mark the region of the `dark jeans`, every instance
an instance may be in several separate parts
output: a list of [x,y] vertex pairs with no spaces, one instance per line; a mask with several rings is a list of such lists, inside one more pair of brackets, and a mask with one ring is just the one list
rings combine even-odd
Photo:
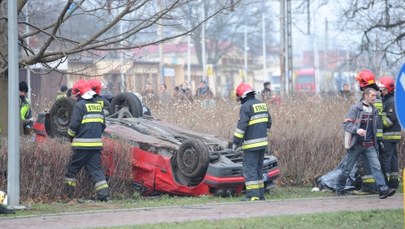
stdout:
[[356,143],[352,148],[347,150],[347,159],[344,166],[343,170],[338,179],[337,190],[339,191],[344,190],[347,179],[357,160],[362,154],[364,155],[367,163],[376,182],[379,191],[383,191],[388,189],[383,175],[381,171],[381,168],[377,153],[376,148],[372,146],[370,147],[364,147]]

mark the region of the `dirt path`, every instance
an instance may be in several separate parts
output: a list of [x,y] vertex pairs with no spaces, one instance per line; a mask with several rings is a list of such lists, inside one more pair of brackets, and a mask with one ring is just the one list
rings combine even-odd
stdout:
[[198,205],[175,206],[156,208],[147,208],[125,209],[102,211],[92,211],[76,213],[69,213],[28,217],[10,218],[6,218],[0,219],[0,228],[22,228],[26,229],[35,228],[81,228],[130,225],[170,222],[181,222],[195,220],[218,220],[222,219],[254,217],[316,213],[343,211],[347,210],[354,211],[377,209],[404,209],[403,195],[399,194],[381,201],[377,196],[359,196],[337,197],[306,199],[298,199],[256,202],[241,202],[214,204]]

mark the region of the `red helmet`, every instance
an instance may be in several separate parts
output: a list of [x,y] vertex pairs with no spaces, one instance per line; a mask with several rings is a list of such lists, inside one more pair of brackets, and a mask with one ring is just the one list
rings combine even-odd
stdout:
[[238,102],[241,99],[245,98],[247,94],[251,93],[251,92],[255,93],[254,92],[253,88],[248,84],[243,82],[239,84],[236,89],[236,95]]
[[361,89],[366,87],[371,86],[376,83],[375,81],[375,77],[371,70],[364,69],[366,70],[362,70],[357,74],[356,79],[358,82]]
[[88,82],[92,90],[96,92],[96,94],[100,95],[101,91],[102,87],[103,89],[103,84],[100,80],[94,79],[90,80]]
[[387,88],[388,92],[388,93],[392,93],[394,91],[395,87],[395,83],[393,78],[389,76],[382,76],[377,82],[378,87],[381,88]]
[[76,97],[80,96],[85,99],[90,99],[95,93],[91,88],[88,82],[82,79],[77,81],[76,81],[72,88],[72,94],[76,96]]

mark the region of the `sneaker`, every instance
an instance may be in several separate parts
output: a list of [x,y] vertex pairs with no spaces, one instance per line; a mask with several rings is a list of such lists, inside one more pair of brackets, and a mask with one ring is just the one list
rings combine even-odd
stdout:
[[265,200],[266,200],[264,196],[260,197],[259,199],[264,201]]
[[395,194],[396,190],[391,188],[389,188],[387,189],[379,192],[379,197],[380,199],[384,199],[391,196]]
[[260,198],[255,196],[251,197],[246,197],[245,195],[245,197],[240,200],[243,201],[256,201],[260,200]]

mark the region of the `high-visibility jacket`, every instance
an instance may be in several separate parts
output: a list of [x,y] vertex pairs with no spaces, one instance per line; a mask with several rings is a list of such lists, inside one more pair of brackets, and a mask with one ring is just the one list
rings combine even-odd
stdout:
[[379,141],[383,139],[383,127],[381,122],[382,120],[383,107],[383,103],[380,95],[378,94],[376,98],[376,99],[373,104],[374,106],[378,111],[379,119],[377,123],[377,130],[376,137]]
[[105,128],[105,118],[103,112],[103,106],[94,99],[84,100],[86,99],[80,99],[75,105],[72,112],[72,115],[68,130],[68,136],[74,137],[71,144],[72,148],[82,150],[101,150],[103,147],[102,134]]
[[233,143],[238,146],[242,146],[243,151],[254,151],[263,149],[267,149],[268,145],[268,130],[271,126],[272,123],[270,114],[269,114],[267,105],[256,98],[252,97],[244,101],[240,109],[240,116],[235,133],[234,134]]
[[383,140],[389,142],[399,142],[401,139],[401,127],[396,115],[395,106],[394,96],[393,93],[392,93],[385,95],[382,100],[383,102],[382,122],[383,124]]
[[27,98],[21,98],[20,96],[20,116],[21,120],[25,121],[26,120],[30,119],[32,116],[31,111],[30,104]]

